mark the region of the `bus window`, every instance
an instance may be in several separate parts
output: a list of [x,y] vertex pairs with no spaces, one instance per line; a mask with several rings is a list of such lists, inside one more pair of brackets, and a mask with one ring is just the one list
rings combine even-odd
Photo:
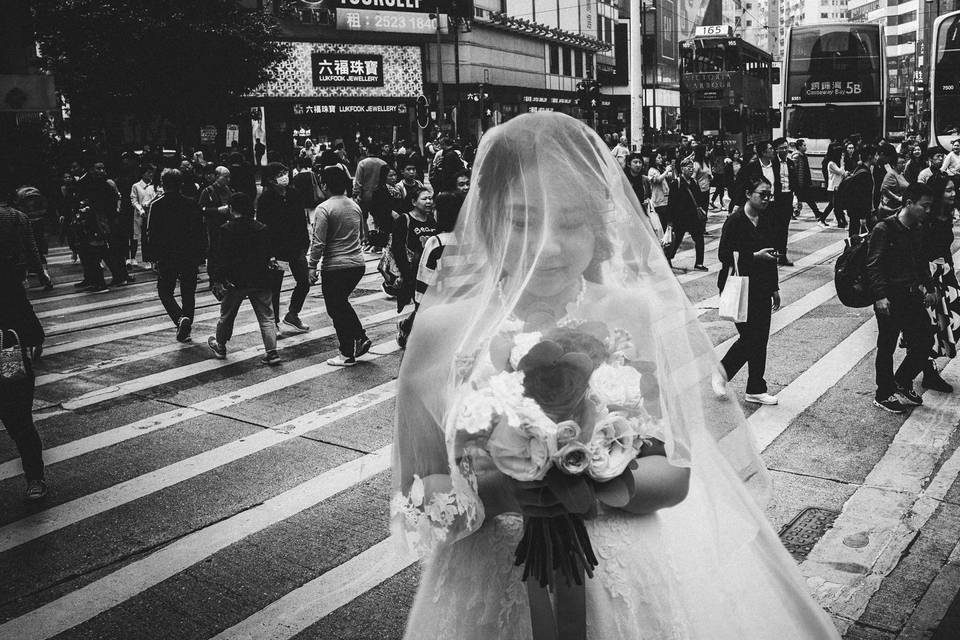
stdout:
[[723,111],[723,120],[724,130],[727,134],[736,135],[742,133],[744,126],[743,119],[738,109],[734,108],[725,108]]
[[882,125],[882,107],[873,105],[861,106],[848,105],[841,108],[829,106],[787,106],[786,111],[786,127],[784,134],[792,138],[803,138],[829,140],[842,140],[857,132],[864,140],[875,140],[880,138]]

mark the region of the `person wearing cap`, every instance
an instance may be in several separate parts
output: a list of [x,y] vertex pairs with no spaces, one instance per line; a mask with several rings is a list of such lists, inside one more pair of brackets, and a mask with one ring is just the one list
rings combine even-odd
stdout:
[[[299,317],[311,285],[308,273],[306,254],[310,241],[308,230],[308,216],[304,209],[304,199],[294,186],[290,184],[289,172],[286,166],[280,163],[269,163],[263,171],[262,181],[263,191],[257,203],[257,220],[267,226],[275,259],[288,263],[296,284],[291,295],[288,311],[283,317],[283,324],[298,334],[309,331],[309,327],[303,324]],[[282,277],[277,277],[273,284],[273,310],[278,326],[280,321],[280,296],[282,285]]]

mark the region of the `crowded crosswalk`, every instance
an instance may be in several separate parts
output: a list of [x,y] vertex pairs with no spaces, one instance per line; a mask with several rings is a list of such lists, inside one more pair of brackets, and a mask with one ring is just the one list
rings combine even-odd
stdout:
[[[242,309],[227,359],[213,359],[204,342],[218,319],[218,304],[201,277],[191,343],[175,342],[175,329],[157,300],[152,272],[139,270],[136,282],[98,295],[74,292],[70,280],[79,272],[66,251],[53,248],[47,265],[57,285],[49,293],[34,289],[30,297],[48,336],[37,372],[34,416],[43,440],[50,496],[41,506],[20,501],[21,466],[10,440],[0,440],[0,585],[0,639],[158,637],[191,639],[400,638],[420,570],[416,558],[388,537],[389,472],[396,376],[402,353],[396,342],[397,305],[381,291],[376,255],[367,256],[366,273],[351,299],[374,347],[349,370],[325,363],[336,350],[336,337],[316,287],[299,316],[313,329],[279,340],[280,368],[263,367],[258,325],[250,309]],[[808,548],[795,553],[810,590],[847,638],[949,638],[935,629],[960,586],[959,398],[927,390],[922,406],[905,415],[887,414],[872,406],[876,325],[872,310],[843,307],[834,295],[833,262],[843,249],[844,230],[821,227],[808,211],[791,225],[788,249],[794,265],[780,268],[782,308],[773,314],[767,373],[778,406],[743,406],[776,486],[766,514],[777,530],[785,530],[808,508],[832,513],[832,525],[810,535]],[[712,214],[707,224],[706,272],[693,270],[693,249],[686,245],[673,259],[674,270],[720,355],[734,342],[735,326],[717,317],[717,245],[724,214]],[[954,361],[941,373],[949,382],[960,383],[960,371]],[[289,273],[283,291],[284,305],[294,285]],[[731,386],[742,395],[745,374]]]

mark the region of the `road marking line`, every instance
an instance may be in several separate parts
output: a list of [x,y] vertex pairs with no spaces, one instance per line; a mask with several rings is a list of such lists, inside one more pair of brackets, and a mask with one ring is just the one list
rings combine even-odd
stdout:
[[[166,317],[166,312],[162,304],[156,304],[145,307],[139,307],[121,312],[59,323],[50,322],[45,325],[45,330],[48,335],[54,336],[81,330],[87,330],[107,327],[115,323],[137,320],[146,320],[156,316]],[[365,288],[373,282],[382,278],[378,272],[365,275],[358,285],[359,288]],[[205,300],[197,305],[197,309],[210,308],[219,308],[220,304],[211,294]],[[173,325],[169,320],[166,325]]]
[[[832,615],[843,633],[858,620],[883,581],[898,565],[903,553],[943,499],[960,472],[960,448],[956,449],[924,489],[924,483],[930,478],[957,428],[960,411],[960,396],[927,391],[924,395],[924,405],[913,409],[884,454],[846,503],[832,528],[817,542],[801,568],[815,597]],[[956,378],[960,371],[960,361],[954,359],[943,372],[944,378]]]
[[[287,373],[198,402],[144,418],[137,421],[62,444],[43,451],[44,464],[48,466],[115,445],[128,440],[171,427],[204,414],[213,414],[223,409],[338,371],[325,363],[320,363]],[[395,352],[399,348],[393,340],[374,345],[369,355],[361,358],[362,361],[371,361]],[[20,475],[22,471],[20,457],[0,463],[0,480]]]
[[[56,404],[63,409],[72,411],[179,380],[236,364],[244,360],[254,358],[263,352],[262,343],[239,351],[229,352],[227,359],[210,358],[186,365],[163,370],[106,387],[99,388]],[[284,338],[282,349],[319,340],[334,333],[333,327],[327,327],[316,331]],[[373,325],[394,319],[400,315],[395,310],[389,310],[367,317],[368,324]],[[45,419],[46,414],[36,415],[34,421]]]
[[387,538],[291,592],[244,620],[215,636],[212,640],[286,640],[327,616],[416,562],[419,558],[415,553],[404,551],[401,543],[393,538]]
[[[719,261],[710,264],[707,271],[703,272],[697,271],[692,271],[678,275],[678,280],[682,283],[686,283],[700,279],[719,272],[722,265]],[[816,226],[810,229],[791,235],[788,240],[788,244],[792,244],[798,242],[823,231],[822,227]],[[842,243],[836,243],[830,246],[842,245]],[[715,244],[719,245],[719,239]]]
[[390,468],[391,446],[387,445],[374,452],[340,465],[249,509],[190,534],[149,555],[40,607],[0,625],[0,637],[22,640],[46,640],[85,622],[172,577],[218,552],[276,523],[293,516],[365,481]]
[[0,553],[6,551],[94,516],[222,467],[273,446],[298,437],[375,406],[393,397],[397,381],[392,380],[373,388],[274,426],[101,490],[41,511],[0,527]]
[[[196,347],[197,343],[186,343],[173,342],[147,351],[139,351],[107,360],[98,361],[90,364],[78,366],[62,372],[55,372],[37,376],[35,386],[41,386],[82,374],[98,372],[144,360],[152,359],[163,354]],[[255,322],[249,322],[235,327],[233,337],[259,331],[259,324]],[[384,293],[375,293],[351,299],[351,304],[358,305],[387,298]],[[324,306],[319,306],[300,314],[301,319],[307,319],[324,314],[326,310]],[[328,330],[329,328],[319,329],[311,331],[315,336],[317,331]],[[370,322],[370,318],[361,318],[362,323]],[[201,326],[198,322],[193,325],[194,330]]]

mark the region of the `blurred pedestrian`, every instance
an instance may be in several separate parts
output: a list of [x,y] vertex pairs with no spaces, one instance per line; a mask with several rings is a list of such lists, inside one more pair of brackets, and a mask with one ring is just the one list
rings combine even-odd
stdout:
[[[43,270],[27,215],[0,203],[0,301],[0,348],[14,357],[19,356],[20,366],[13,369],[4,368],[0,376],[0,421],[14,442],[20,456],[27,485],[24,499],[31,501],[42,500],[49,493],[44,478],[43,446],[32,417],[35,383],[33,363],[40,356],[45,333],[28,299],[23,283],[28,269]],[[8,193],[1,193],[0,200],[7,201]]]
[[818,221],[823,217],[815,198],[815,193],[812,181],[812,174],[807,153],[807,148],[805,140],[799,138],[795,143],[795,152],[792,158],[793,164],[793,171],[792,186],[797,199],[798,207],[807,204]]
[[[257,220],[267,226],[275,259],[288,264],[296,283],[292,292],[287,312],[283,317],[283,323],[296,333],[304,333],[310,330],[299,317],[311,285],[308,274],[306,252],[309,246],[308,217],[304,210],[305,199],[290,182],[288,168],[280,163],[270,163],[264,169],[261,183],[263,190],[257,203]],[[283,280],[281,271],[273,284],[273,309],[279,329],[280,315],[280,296]]]
[[[144,236],[144,243],[155,262],[158,275],[157,290],[161,302],[176,328],[176,339],[180,342],[187,342],[190,338],[195,309],[195,297],[199,265],[203,258],[205,247],[202,216],[199,206],[195,201],[183,195],[181,188],[183,176],[179,170],[166,168],[161,175],[163,193],[150,204]],[[173,293],[179,281],[181,304],[177,303]]]
[[875,208],[873,204],[873,194],[876,190],[873,169],[878,159],[877,149],[870,145],[864,145],[859,151],[860,159],[855,168],[847,178],[841,188],[843,190],[842,201],[849,220],[849,237],[853,237],[866,232],[870,230]]
[[[398,313],[414,299],[415,295],[417,271],[427,238],[436,233],[433,192],[428,188],[408,195],[413,208],[409,212],[398,217],[393,227],[390,250],[400,275],[400,280],[397,295],[397,305]],[[398,336],[397,341],[401,348],[405,346],[415,313],[398,323]]]
[[229,200],[234,191],[230,188],[231,174],[228,168],[224,166],[216,166],[215,171],[215,177],[212,183],[201,191],[198,201],[205,222],[207,249],[208,254],[217,243],[220,228],[230,219],[229,212]]
[[272,307],[272,259],[273,251],[267,227],[254,219],[253,201],[245,193],[236,193],[230,196],[229,204],[230,220],[222,226],[217,236],[218,242],[211,254],[209,273],[214,294],[221,302],[219,319],[215,335],[208,337],[207,344],[216,357],[222,359],[227,357],[227,345],[232,336],[235,320],[240,306],[245,299],[250,300],[260,328],[265,354],[261,360],[262,364],[275,365],[281,361],[277,351],[277,328]]
[[322,170],[320,177],[322,190],[327,198],[316,208],[312,237],[307,261],[310,282],[315,284],[319,279],[326,309],[333,323],[338,340],[339,355],[327,360],[327,364],[334,366],[354,366],[357,358],[369,351],[371,344],[349,298],[364,275],[365,265],[361,243],[361,223],[362,211],[357,203],[346,195],[350,185],[349,177],[340,167],[332,166]]
[[694,177],[696,162],[688,158],[680,162],[681,176],[669,194],[669,208],[673,224],[673,236],[671,245],[666,250],[668,261],[672,261],[685,235],[689,233],[695,244],[695,256],[694,271],[708,271],[704,264],[704,228],[707,216],[703,197],[698,184]]
[[837,146],[831,146],[823,161],[826,168],[827,180],[826,187],[830,201],[819,216],[818,223],[821,227],[828,227],[826,220],[832,210],[836,219],[838,228],[844,228],[846,224],[843,209],[838,200],[839,186],[848,173],[842,166],[842,149]]
[[144,215],[150,203],[157,195],[156,189],[153,184],[155,172],[155,168],[151,165],[143,165],[139,180],[133,184],[129,193],[129,200],[133,210],[132,229],[132,235],[130,241],[129,263],[132,267],[137,265],[138,246],[142,239],[142,231],[144,223]]
[[919,173],[916,181],[922,183],[928,183],[932,178],[942,174],[942,167],[945,157],[943,151],[938,147],[931,147],[927,152],[927,158],[928,166]]

